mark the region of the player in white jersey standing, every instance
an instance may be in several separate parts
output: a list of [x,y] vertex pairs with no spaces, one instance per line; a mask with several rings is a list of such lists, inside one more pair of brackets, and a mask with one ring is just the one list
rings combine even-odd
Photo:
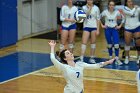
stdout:
[[64,49],[66,43],[68,43],[69,50],[72,52],[73,52],[74,44],[75,35],[77,26],[76,25],[76,21],[74,19],[74,13],[79,9],[77,7],[73,5],[73,0],[67,0],[67,4],[62,6],[60,15],[60,19],[62,22],[62,27],[61,38],[60,51]]
[[[122,26],[125,20],[123,15],[117,10],[115,10],[115,4],[114,0],[110,0],[108,3],[108,9],[104,10],[101,14],[101,19],[104,18],[105,18],[105,23],[103,24],[101,20],[101,25],[103,29],[104,27],[105,31],[105,35],[107,42],[108,46],[108,50],[110,58],[112,58],[113,50],[112,52],[113,45],[115,49],[116,62],[118,65],[122,65],[122,63],[119,59],[119,33],[118,31]],[[118,25],[117,22],[118,17],[122,18],[122,20],[121,24]]]
[[100,16],[100,12],[99,8],[95,5],[93,3],[94,0],[87,0],[87,3],[84,7],[83,5],[83,10],[87,15],[87,17],[84,22],[83,27],[82,43],[81,48],[81,53],[80,60],[83,61],[86,48],[86,45],[88,41],[90,36],[91,36],[90,42],[91,46],[90,44],[91,47],[90,56],[90,63],[96,63],[94,59],[95,55],[95,50],[96,46],[95,41],[96,43],[96,36],[99,35],[99,22],[100,24],[99,20]]
[[60,72],[61,70],[66,81],[66,84],[64,89],[64,93],[83,93],[84,89],[83,80],[83,70],[86,69],[97,69],[106,65],[111,64],[113,63],[114,59],[109,60],[109,61],[97,63],[98,64],[89,64],[82,62],[79,61],[75,63],[74,61],[74,57],[72,53],[68,50],[67,49],[63,50],[60,52],[60,56],[62,63],[58,61],[55,57],[54,51],[56,43],[55,41],[50,41],[49,44],[51,48],[51,51],[50,56],[51,60],[56,68],[60,70]]
[[[138,58],[137,63],[139,63],[140,57],[140,23],[139,19],[140,9],[138,6],[134,5],[133,1],[131,0],[125,0],[125,6],[122,8],[121,8],[123,11],[124,12],[126,21],[125,22],[125,33],[124,31],[125,39],[125,44],[126,42],[125,49],[125,53],[126,55],[124,63],[127,64],[129,63],[129,59],[130,43],[131,43],[133,36],[136,40],[136,48],[138,52]],[[117,8],[119,8],[118,6]]]
[[[125,46],[126,53],[125,51],[126,55],[125,62],[127,65],[129,61],[128,59],[130,47],[130,43],[132,39],[132,37],[136,38],[137,39],[136,42],[136,48],[138,52],[138,58],[137,63],[139,62],[140,58],[140,24],[139,20],[140,8],[136,6],[136,8],[134,5],[132,0],[126,0],[126,6],[128,6],[123,9],[125,10],[124,12],[126,15],[125,30],[125,38],[126,48]],[[132,11],[133,13],[134,14],[129,14],[128,15],[125,11]]]

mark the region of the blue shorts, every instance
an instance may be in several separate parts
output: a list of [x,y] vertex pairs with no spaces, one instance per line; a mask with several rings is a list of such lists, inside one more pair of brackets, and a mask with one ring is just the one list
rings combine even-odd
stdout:
[[140,32],[140,26],[134,29],[125,29],[125,31],[133,33],[138,32]]
[[83,30],[86,31],[90,32],[98,30],[96,29],[98,28],[94,28],[84,27]]
[[77,26],[76,24],[73,24],[68,27],[64,27],[62,24],[62,30],[67,30],[68,31],[72,30],[76,30]]

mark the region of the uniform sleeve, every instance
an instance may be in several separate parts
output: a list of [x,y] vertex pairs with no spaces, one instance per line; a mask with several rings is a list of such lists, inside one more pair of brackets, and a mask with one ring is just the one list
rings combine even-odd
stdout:
[[86,14],[87,12],[85,6],[83,6],[82,9]]
[[98,7],[97,8],[97,13],[96,17],[97,15],[97,20],[100,20],[100,11]]
[[100,19],[106,16],[105,13],[105,11],[103,11],[100,15]]
[[65,20],[64,13],[65,10],[64,7],[65,9],[64,5],[61,9],[60,14],[60,20],[63,21]]
[[64,67],[64,64],[60,63],[55,57],[54,53],[50,53],[50,57],[52,62],[56,68],[62,71]]
[[133,10],[128,10],[127,7],[124,6],[123,11],[126,15],[130,15],[130,16],[134,15],[134,14],[136,10],[136,8],[131,9]]
[[103,63],[105,62],[101,62],[96,64],[89,64],[82,62],[80,62],[80,65],[85,69],[98,69],[104,66]]

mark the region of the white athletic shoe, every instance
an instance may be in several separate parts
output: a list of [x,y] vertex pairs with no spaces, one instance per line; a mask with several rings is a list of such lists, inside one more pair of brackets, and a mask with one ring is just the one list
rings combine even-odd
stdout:
[[95,64],[96,63],[94,59],[95,58],[91,58],[90,57],[89,62]]
[[124,64],[122,63],[119,59],[115,61],[115,64],[120,65]]
[[126,57],[124,63],[127,64],[129,63],[129,59],[127,58]]

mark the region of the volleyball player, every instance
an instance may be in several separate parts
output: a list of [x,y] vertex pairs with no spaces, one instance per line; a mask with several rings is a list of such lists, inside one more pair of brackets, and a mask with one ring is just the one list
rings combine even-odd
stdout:
[[95,57],[96,40],[96,36],[99,35],[99,22],[100,24],[99,20],[100,16],[100,12],[99,8],[95,5],[93,3],[94,0],[87,0],[87,4],[84,6],[83,7],[84,12],[87,14],[87,18],[85,20],[83,24],[83,33],[82,38],[81,53],[80,60],[83,61],[85,52],[86,50],[86,45],[88,41],[90,36],[91,36],[90,43],[90,49],[91,47],[90,56],[90,63],[96,63],[94,59]]
[[[125,25],[125,33],[124,31],[125,39],[125,45],[126,43],[125,48],[125,53],[126,55],[124,63],[127,64],[129,63],[129,58],[130,44],[133,38],[133,37],[137,39],[136,45],[136,49],[138,52],[138,56],[137,63],[139,63],[140,57],[140,38],[139,40],[140,36],[140,24],[139,19],[140,9],[136,4],[135,6],[133,0],[125,0],[125,5],[122,9],[125,15],[125,20],[126,18]],[[119,8],[119,7],[120,6],[116,7]]]
[[62,26],[61,39],[60,50],[61,52],[64,48],[66,43],[68,43],[69,50],[72,52],[73,52],[74,44],[74,42],[76,30],[77,25],[76,27],[76,21],[74,19],[74,13],[79,9],[77,7],[73,5],[73,0],[65,0],[68,2],[66,4],[62,6],[60,15],[60,19],[62,22]]
[[113,63],[114,59],[109,60],[109,61],[97,63],[98,64],[89,64],[82,62],[79,61],[75,63],[74,61],[74,57],[72,53],[69,50],[65,49],[61,51],[59,56],[61,60],[61,62],[58,61],[55,57],[54,51],[56,44],[56,42],[54,41],[50,41],[49,44],[51,48],[51,51],[50,56],[51,60],[56,68],[60,70],[60,72],[61,70],[66,81],[66,84],[64,89],[64,93],[83,93],[84,89],[83,80],[83,70],[86,69],[97,69],[106,65],[111,64]]
[[[113,50],[112,51],[114,45],[115,50],[116,62],[118,65],[122,65],[122,63],[119,59],[119,32],[118,32],[119,30],[122,26],[124,22],[124,20],[125,20],[123,15],[117,10],[115,10],[115,4],[114,0],[110,0],[108,3],[108,9],[104,10],[101,14],[101,19],[104,18],[105,18],[105,23],[103,24],[101,20],[101,25],[103,29],[104,27],[105,32],[105,36],[107,41],[108,47],[109,57],[112,58]],[[118,25],[117,22],[118,17],[121,17],[122,19],[121,23]]]

